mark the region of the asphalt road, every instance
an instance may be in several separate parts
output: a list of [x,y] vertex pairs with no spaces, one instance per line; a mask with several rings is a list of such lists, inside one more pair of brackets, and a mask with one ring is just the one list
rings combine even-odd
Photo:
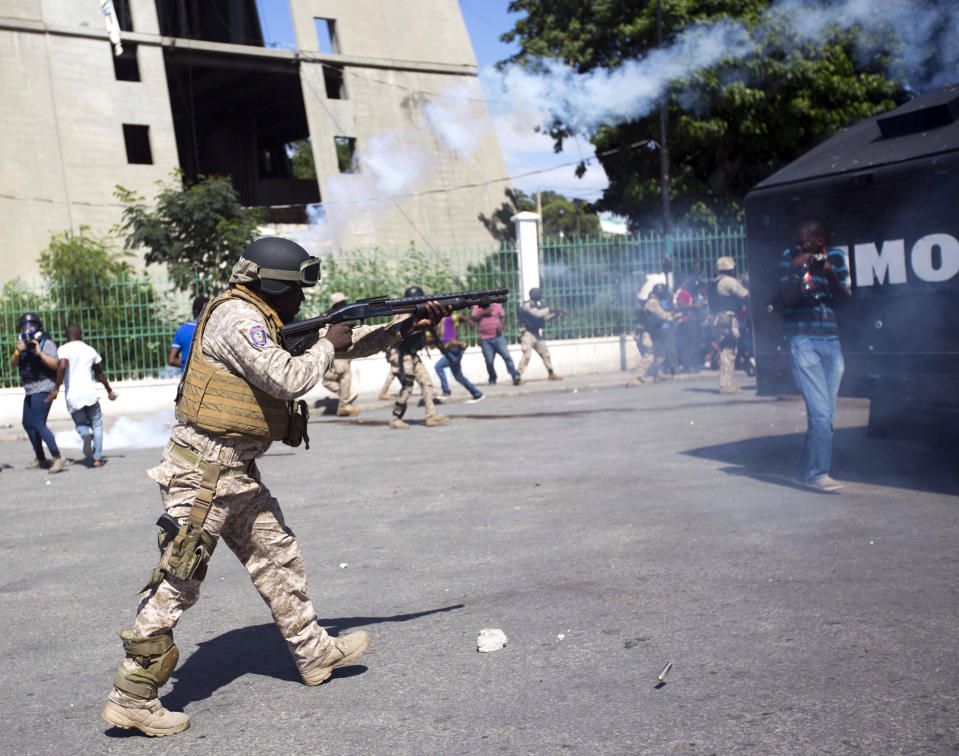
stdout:
[[[492,396],[479,405],[453,404],[443,409],[455,419],[443,427],[390,431],[386,404],[354,418],[321,418],[311,426],[312,450],[275,446],[260,467],[301,542],[320,621],[335,634],[363,628],[374,638],[368,654],[318,688],[304,687],[270,616],[239,563],[222,544],[212,561],[199,603],[184,615],[176,631],[181,661],[161,699],[193,719],[188,732],[159,740],[110,728],[98,718],[122,649],[115,632],[130,625],[136,591],[157,561],[154,526],[160,498],[144,471],[158,459],[158,450],[113,451],[100,471],[77,464],[58,476],[22,469],[32,456],[25,441],[0,443],[0,551],[1,753],[328,753],[332,754],[487,753],[953,753],[959,750],[959,551],[959,480],[955,452],[865,438],[866,403],[841,399],[833,474],[847,485],[838,496],[807,492],[789,482],[805,422],[801,403],[745,395],[719,396],[712,376],[628,390],[616,378],[595,389],[587,378]],[[510,640],[501,652],[477,653],[476,638],[482,628],[501,628]],[[663,685],[655,678],[670,660],[674,665]]]

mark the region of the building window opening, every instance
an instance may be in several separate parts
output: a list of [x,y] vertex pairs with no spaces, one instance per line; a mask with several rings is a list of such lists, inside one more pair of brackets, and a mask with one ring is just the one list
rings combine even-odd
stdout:
[[114,11],[121,31],[132,32],[133,30],[132,18],[129,5],[129,0],[113,0]]
[[328,99],[347,99],[344,77],[344,71],[342,67],[323,64],[323,68],[326,94]]
[[323,18],[314,18],[315,25],[318,43],[318,52],[328,54],[339,54],[340,52],[336,34],[336,25],[335,20]]
[[153,164],[149,138],[149,125],[122,124],[128,164]]
[[334,140],[338,164],[339,172],[348,174],[356,172],[355,157],[355,152],[356,142],[355,138],[336,136]]
[[116,80],[121,81],[132,81],[137,82],[141,80],[138,66],[137,53],[137,45],[132,43],[128,43],[123,46],[123,52],[118,56],[112,54],[112,46],[111,49],[111,55],[113,62]]

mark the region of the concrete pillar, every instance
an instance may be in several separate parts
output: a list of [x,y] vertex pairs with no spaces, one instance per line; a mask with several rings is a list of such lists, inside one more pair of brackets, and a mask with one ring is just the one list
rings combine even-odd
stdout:
[[522,301],[528,299],[529,289],[540,286],[539,267],[538,225],[541,217],[533,212],[524,211],[512,216],[511,220],[516,226],[517,249],[521,292],[519,299]]

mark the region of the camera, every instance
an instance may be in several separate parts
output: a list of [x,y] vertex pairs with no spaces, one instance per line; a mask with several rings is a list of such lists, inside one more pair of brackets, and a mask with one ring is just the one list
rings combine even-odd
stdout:
[[33,342],[42,340],[42,331],[34,331],[33,333],[21,332],[20,338],[26,346],[28,352],[32,354],[37,353],[37,344]]
[[818,252],[813,257],[813,262],[816,264],[824,264],[828,259],[828,255],[824,252]]

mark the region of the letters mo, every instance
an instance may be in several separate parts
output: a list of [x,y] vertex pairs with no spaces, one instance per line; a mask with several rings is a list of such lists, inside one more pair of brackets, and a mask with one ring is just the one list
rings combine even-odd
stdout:
[[[867,287],[879,284],[903,284],[907,282],[906,251],[905,239],[884,240],[879,247],[872,242],[854,244],[855,287]],[[932,233],[919,238],[911,247],[909,258],[913,274],[920,280],[933,283],[948,281],[959,273],[959,241],[954,236],[944,233]],[[848,246],[839,246],[839,250],[848,257]]]

